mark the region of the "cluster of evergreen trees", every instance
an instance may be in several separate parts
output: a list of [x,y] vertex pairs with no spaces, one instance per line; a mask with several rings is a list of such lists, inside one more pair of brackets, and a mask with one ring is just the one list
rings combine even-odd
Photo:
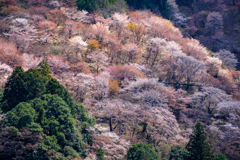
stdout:
[[[171,150],[169,154],[169,160],[227,160],[227,159],[224,154],[220,153],[214,154],[210,152],[211,148],[208,142],[207,143],[207,138],[206,134],[202,125],[198,122],[193,130],[193,132],[188,143],[185,148],[180,145],[176,145],[171,147]],[[151,145],[146,145],[145,143],[141,143],[136,145],[135,144],[129,148],[127,155],[127,160],[160,160],[160,158],[156,151],[155,151]]]
[[87,110],[81,103],[75,103],[66,89],[55,79],[50,74],[48,64],[44,61],[39,64],[39,68],[33,68],[25,72],[21,67],[16,67],[5,86],[3,96],[0,91],[2,113],[6,113],[7,117],[0,121],[0,159],[67,159],[65,160],[80,157],[86,157],[86,150],[87,146],[92,144],[91,134],[87,130],[89,126],[95,124],[95,118],[90,118],[88,115]]

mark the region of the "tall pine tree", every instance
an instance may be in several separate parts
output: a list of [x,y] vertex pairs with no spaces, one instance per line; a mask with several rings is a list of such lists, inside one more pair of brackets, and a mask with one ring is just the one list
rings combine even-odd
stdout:
[[193,133],[191,134],[190,139],[186,147],[187,150],[189,151],[190,155],[188,159],[189,160],[213,160],[213,155],[210,150],[211,148],[209,144],[206,139],[208,139],[207,138],[206,134],[202,125],[198,122],[195,126],[194,130],[193,128]]

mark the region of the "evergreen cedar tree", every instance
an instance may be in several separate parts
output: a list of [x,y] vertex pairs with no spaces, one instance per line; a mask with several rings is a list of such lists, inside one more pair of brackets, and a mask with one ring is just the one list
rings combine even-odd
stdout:
[[160,158],[157,152],[153,149],[151,145],[147,145],[144,143],[140,143],[136,145],[135,144],[130,147],[127,153],[127,160],[156,160],[160,159]]
[[45,94],[56,94],[60,97],[70,106],[72,115],[75,115],[75,111],[72,98],[71,99],[70,95],[66,89],[55,79],[50,75],[49,76],[50,73],[48,64],[44,61],[43,61],[39,64],[39,68],[32,68],[25,72],[24,71],[20,66],[16,67],[12,74],[9,78],[5,86],[4,90],[4,94],[2,100],[1,99],[2,105],[2,111],[5,112],[9,111],[14,107],[21,102],[27,102],[35,98],[39,98],[41,96]]
[[[9,78],[4,91],[1,105],[3,112],[7,114],[7,117],[1,120],[0,125],[0,159],[44,159],[42,160],[49,159],[49,153],[52,152],[52,158],[61,156],[70,159],[81,157],[86,157],[86,152],[84,146],[84,142],[92,146],[92,137],[88,130],[89,126],[94,125],[96,122],[95,118],[91,118],[88,116],[87,109],[80,103],[74,103],[67,90],[55,79],[49,75],[51,73],[47,63],[43,61],[39,64],[39,68],[33,68],[25,72],[21,67],[17,67]],[[31,141],[25,141],[22,137],[27,134]],[[12,145],[17,143],[21,144],[20,148]],[[36,141],[32,140],[34,135],[37,138]],[[15,133],[15,137],[7,136]],[[26,152],[22,147],[29,148]]]
[[190,156],[189,154],[188,160],[213,160],[213,155],[210,150],[211,148],[209,144],[206,139],[208,139],[207,138],[206,134],[202,125],[198,122],[195,126],[194,130],[193,128],[193,132],[190,136],[190,139],[187,145],[186,146],[187,151],[188,149]]

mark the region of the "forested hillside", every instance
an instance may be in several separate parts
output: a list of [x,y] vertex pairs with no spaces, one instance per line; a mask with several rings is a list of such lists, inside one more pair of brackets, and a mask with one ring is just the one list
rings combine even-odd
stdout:
[[[0,159],[70,160],[103,160],[107,159],[128,160],[240,160],[240,73],[237,69],[238,60],[235,55],[238,51],[238,43],[239,33],[233,34],[223,22],[224,15],[240,5],[236,2],[228,3],[224,1],[226,9],[215,10],[209,5],[216,2],[208,1],[199,2],[172,0],[151,1],[97,0],[0,0]],[[205,19],[198,17],[204,13]],[[234,21],[234,25],[238,25],[238,21]],[[234,46],[229,48],[228,43]]]
[[[221,58],[221,52],[224,50],[234,53],[237,58],[240,59],[240,38],[239,40],[240,34],[240,0],[200,0],[196,1],[190,0],[184,1],[186,0],[176,0],[178,7],[180,12],[185,15],[188,19],[187,24],[182,29],[184,36],[191,37],[200,40],[201,43],[214,52],[220,52],[220,55],[216,55]],[[240,69],[240,65],[238,64],[237,68]]]

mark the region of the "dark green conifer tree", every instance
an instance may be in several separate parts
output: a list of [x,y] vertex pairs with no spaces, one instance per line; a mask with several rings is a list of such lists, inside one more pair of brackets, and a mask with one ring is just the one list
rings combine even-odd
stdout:
[[208,139],[207,138],[206,134],[202,125],[198,122],[195,126],[193,130],[193,132],[190,136],[190,139],[187,145],[186,146],[187,151],[188,149],[190,156],[189,154],[188,160],[213,160],[213,155],[210,150],[211,148],[209,144],[206,139]]
[[14,107],[21,102],[26,102],[27,99],[26,99],[28,92],[27,88],[27,84],[24,82],[25,76],[24,71],[21,66],[17,67],[16,67],[11,76],[9,77],[7,82],[5,86],[3,97],[1,101],[5,103],[2,103],[2,111],[5,112],[9,111],[10,110]]

